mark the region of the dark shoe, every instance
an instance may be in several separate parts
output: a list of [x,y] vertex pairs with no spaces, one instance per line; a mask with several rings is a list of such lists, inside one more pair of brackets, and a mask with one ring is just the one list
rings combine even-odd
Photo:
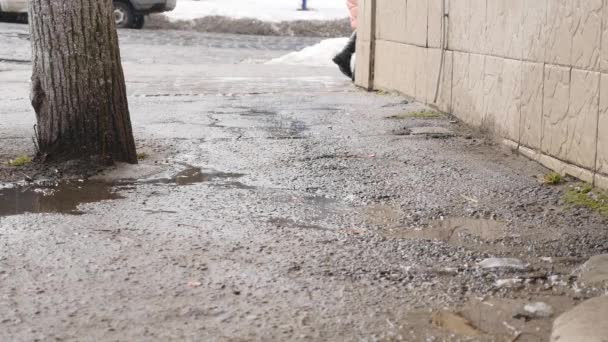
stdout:
[[342,53],[337,55],[333,58],[333,62],[337,65],[342,73],[346,76],[352,79],[353,78],[353,74],[351,68],[351,59],[350,55],[346,56]]

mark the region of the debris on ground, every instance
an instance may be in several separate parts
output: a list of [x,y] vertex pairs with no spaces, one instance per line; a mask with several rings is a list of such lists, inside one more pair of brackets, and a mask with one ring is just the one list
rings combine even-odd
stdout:
[[431,320],[432,324],[438,327],[459,335],[474,337],[483,335],[483,333],[475,327],[473,325],[470,321],[466,319],[459,314],[447,311],[441,311],[433,314]]
[[523,279],[515,278],[511,278],[513,279],[500,279],[495,282],[495,286],[498,288],[518,288],[522,286],[523,286]]
[[28,156],[20,156],[16,158],[8,161],[8,166],[13,167],[21,167],[29,164],[32,162],[32,158]]
[[548,318],[554,315],[554,311],[553,307],[543,302],[536,302],[534,303],[529,303],[524,306],[524,311],[532,317],[539,318]]

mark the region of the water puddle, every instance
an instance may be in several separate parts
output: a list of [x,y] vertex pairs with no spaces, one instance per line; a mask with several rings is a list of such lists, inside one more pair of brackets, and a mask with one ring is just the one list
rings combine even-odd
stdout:
[[227,182],[224,182],[220,184],[217,184],[217,187],[227,189],[231,189],[250,190],[254,190],[258,189],[258,187],[245,184],[241,182],[235,181],[231,181]]
[[[564,312],[570,309],[577,304],[575,300],[567,296],[540,295],[536,293],[525,295],[525,299],[490,298],[478,299],[473,299],[458,310],[460,314],[467,318],[477,328],[492,335],[494,340],[521,341],[547,341],[552,329],[552,325],[553,321],[552,317],[546,317],[530,315],[524,308],[528,305],[535,303],[541,302],[549,306],[556,312]],[[513,331],[517,331],[519,336],[515,339],[513,338]]]
[[440,220],[432,222],[429,227],[418,229],[413,229],[399,228],[391,229],[386,233],[389,237],[405,239],[439,240],[449,242],[463,242],[470,238],[474,238],[490,242],[499,240],[507,236],[506,228],[506,224],[499,221],[479,219],[461,218],[454,218],[452,219]]
[[131,183],[140,184],[173,184],[179,186],[191,185],[196,183],[211,182],[221,180],[241,178],[245,174],[235,173],[226,173],[213,170],[189,166],[189,167],[172,177],[162,178],[157,178],[146,180],[133,180],[121,181],[120,184],[127,184]]
[[306,229],[321,231],[329,231],[330,229],[322,227],[318,225],[301,223],[295,221],[291,219],[283,218],[274,218],[267,221],[271,224],[280,228]]
[[0,190],[0,216],[8,216],[17,215],[25,213],[58,213],[76,215],[83,214],[78,210],[78,206],[82,204],[91,203],[122,198],[121,196],[114,192],[111,185],[99,182],[89,182],[87,183],[66,183],[52,187],[28,186],[18,186]]
[[85,181],[65,182],[50,186],[44,185],[15,186],[7,188],[0,188],[0,217],[18,215],[26,213],[56,213],[72,215],[80,215],[84,213],[78,209],[79,205],[123,198],[117,191],[124,190],[131,190],[137,185],[147,184],[175,186],[185,186],[200,183],[213,183],[219,187],[234,189],[253,189],[255,188],[233,180],[241,177],[245,174],[233,173],[226,173],[213,170],[187,166],[185,169],[169,177],[140,180],[130,179],[124,179],[112,182],[108,181]]

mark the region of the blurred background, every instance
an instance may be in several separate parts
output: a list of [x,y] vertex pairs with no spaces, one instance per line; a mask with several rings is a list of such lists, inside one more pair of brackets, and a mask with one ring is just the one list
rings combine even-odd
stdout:
[[151,16],[146,27],[152,29],[171,29],[192,30],[203,32],[292,36],[325,37],[341,37],[350,35],[351,30],[348,18],[348,12],[344,0],[178,0],[177,5],[173,11]]

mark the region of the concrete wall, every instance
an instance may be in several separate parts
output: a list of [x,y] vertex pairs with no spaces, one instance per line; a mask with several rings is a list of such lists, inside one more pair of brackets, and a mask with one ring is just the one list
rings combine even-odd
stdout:
[[[524,154],[559,172],[608,188],[608,0],[445,0],[447,18],[442,15],[442,0],[360,0],[360,22],[357,58],[357,84],[370,89],[396,90],[446,112],[453,113],[467,123],[492,129]],[[442,59],[442,31],[445,35],[445,52]],[[435,92],[439,78],[439,96],[435,102]]]

